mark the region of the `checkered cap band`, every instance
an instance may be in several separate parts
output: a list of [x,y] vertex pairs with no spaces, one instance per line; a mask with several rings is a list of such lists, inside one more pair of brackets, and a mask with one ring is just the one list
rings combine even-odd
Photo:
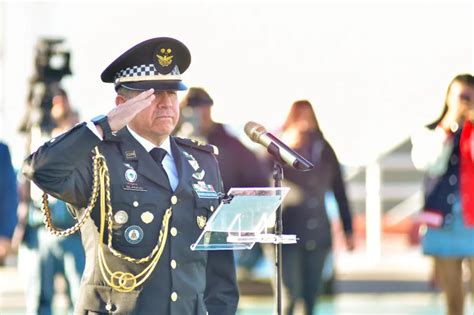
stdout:
[[115,81],[123,78],[138,77],[161,76],[165,77],[170,75],[179,76],[180,72],[177,64],[170,73],[166,74],[162,74],[158,72],[153,64],[149,64],[147,65],[142,65],[130,67],[120,70],[115,76]]

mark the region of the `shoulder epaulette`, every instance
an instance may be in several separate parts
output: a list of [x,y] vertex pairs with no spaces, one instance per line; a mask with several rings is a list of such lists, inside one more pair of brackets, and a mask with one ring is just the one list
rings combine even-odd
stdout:
[[175,141],[180,144],[193,148],[210,153],[216,155],[220,154],[217,146],[210,144],[206,144],[197,140],[191,139],[186,138],[174,137]]

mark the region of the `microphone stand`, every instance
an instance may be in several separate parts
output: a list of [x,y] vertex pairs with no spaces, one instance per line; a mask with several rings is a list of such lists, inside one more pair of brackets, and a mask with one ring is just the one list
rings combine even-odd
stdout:
[[[275,271],[276,301],[277,315],[282,315],[282,243],[281,239],[283,230],[282,215],[282,208],[281,203],[276,210],[275,227],[275,231],[276,239],[279,241],[275,243]],[[273,173],[274,185],[275,188],[280,188],[282,183],[283,177],[283,166],[284,162],[281,158],[278,147],[272,143],[266,150],[274,157]],[[280,194],[279,190],[276,194]]]
[[[277,315],[281,315],[282,313],[282,264],[282,246],[283,238],[282,231],[283,233],[282,212],[282,205],[280,204],[276,210],[275,227],[275,234],[276,238],[275,247],[275,262],[276,276],[275,274],[276,291]],[[277,145],[272,142],[267,148],[267,150],[274,158],[273,176],[274,182],[274,188],[280,188],[283,178],[283,167],[286,163],[282,158]],[[313,168],[313,164],[301,157],[300,161],[304,168],[299,168],[300,171],[306,171]],[[281,192],[277,190],[277,195],[281,195]]]
[[[282,291],[282,243],[278,241],[275,245],[275,267],[276,273],[275,277],[276,289],[276,298],[277,314],[280,315],[282,314],[282,299],[281,301]],[[278,188],[280,187],[283,179],[283,167],[281,163],[274,159],[273,175],[274,183],[274,187]],[[280,241],[282,234],[283,227],[282,220],[282,208],[281,203],[276,210],[275,229],[275,234]],[[276,194],[280,194],[279,190]]]

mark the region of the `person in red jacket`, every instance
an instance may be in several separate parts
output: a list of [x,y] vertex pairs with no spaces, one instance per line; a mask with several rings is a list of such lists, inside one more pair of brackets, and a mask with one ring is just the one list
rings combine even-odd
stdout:
[[[446,298],[449,315],[460,315],[464,314],[463,260],[468,263],[474,272],[474,91],[474,77],[470,74],[460,74],[451,81],[448,87],[445,99],[445,105],[440,118],[424,128],[412,137],[412,158],[415,166],[420,170],[425,171],[424,185],[424,206],[420,218],[424,225],[422,231],[422,246],[424,254],[434,257],[435,269]],[[474,290],[474,276],[470,282]]]

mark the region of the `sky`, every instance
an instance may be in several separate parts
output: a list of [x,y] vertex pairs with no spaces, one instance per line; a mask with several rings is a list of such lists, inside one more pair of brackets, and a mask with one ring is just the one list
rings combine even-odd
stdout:
[[165,1],[143,2],[138,1],[50,2],[0,1],[0,138],[11,146],[17,167],[24,155],[24,137],[16,132],[25,109],[29,78],[33,73],[34,46],[40,37],[63,37],[72,55],[71,65],[74,75],[62,80],[72,102],[84,120],[109,111],[114,105],[114,87],[100,81],[100,74],[108,64],[130,47],[148,38],[163,36],[175,37],[188,45],[192,55],[191,67],[183,74],[185,84],[206,88],[214,100],[214,118],[229,125],[236,133],[243,134],[242,126],[251,119],[272,130],[281,124],[291,104],[298,99],[308,99],[313,105],[323,132],[344,164],[351,166],[365,165],[406,139],[417,129],[433,120],[440,114],[447,85],[455,74],[473,71],[473,4],[467,1],[371,1],[322,2],[318,1],[255,1],[234,2],[202,1]]

